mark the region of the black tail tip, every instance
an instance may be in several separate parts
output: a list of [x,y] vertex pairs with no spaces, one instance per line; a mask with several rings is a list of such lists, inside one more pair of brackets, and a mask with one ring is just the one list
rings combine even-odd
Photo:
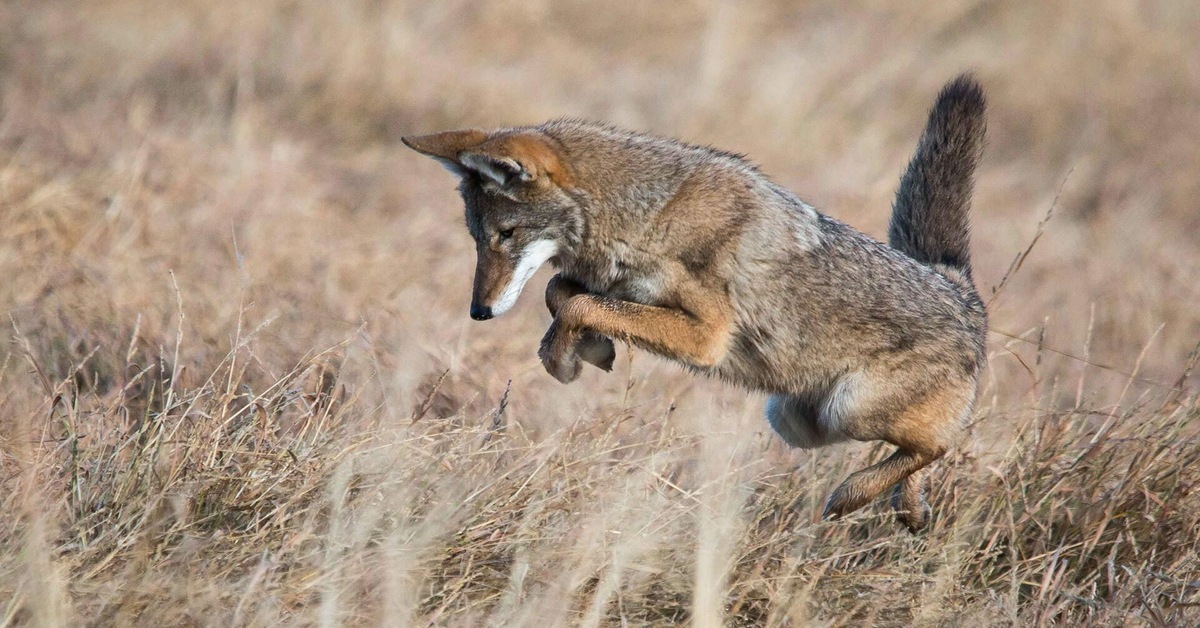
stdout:
[[972,72],[964,72],[953,79],[942,88],[936,100],[935,108],[942,108],[947,106],[964,105],[973,110],[982,111],[986,105],[986,100],[983,88]]

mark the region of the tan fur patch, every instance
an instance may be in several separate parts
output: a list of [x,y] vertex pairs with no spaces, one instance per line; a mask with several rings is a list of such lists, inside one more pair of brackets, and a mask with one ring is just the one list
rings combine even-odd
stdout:
[[516,161],[532,175],[534,180],[547,180],[561,187],[572,187],[573,181],[565,161],[557,149],[551,145],[549,139],[539,133],[521,132],[515,134],[500,136],[478,147],[475,152],[498,158],[510,158]]
[[463,151],[478,146],[487,140],[489,136],[486,132],[476,129],[464,129],[419,136],[408,136],[401,138],[403,143],[422,154],[454,161],[458,161],[458,154]]

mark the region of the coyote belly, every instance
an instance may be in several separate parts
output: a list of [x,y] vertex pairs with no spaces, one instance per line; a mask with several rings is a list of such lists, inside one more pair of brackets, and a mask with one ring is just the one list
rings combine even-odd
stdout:
[[962,75],[942,89],[897,193],[886,245],[808,206],[738,155],[586,122],[566,120],[492,132],[466,130],[404,139],[407,145],[438,160],[460,177],[467,225],[476,243],[478,260],[471,315],[483,321],[507,310],[539,264],[549,260],[559,270],[546,289],[546,304],[555,317],[538,351],[548,372],[564,383],[576,380],[584,362],[610,369],[615,338],[677,361],[694,371],[771,394],[766,411],[770,424],[789,445],[809,448],[847,439],[887,441],[898,448],[890,458],[851,475],[830,496],[823,515],[836,518],[858,508],[895,486],[893,505],[910,529],[925,525],[928,508],[923,496],[922,469],[949,450],[971,410],[984,357],[986,314],[971,277],[968,218],[973,175],[984,137],[984,97],[975,80]]

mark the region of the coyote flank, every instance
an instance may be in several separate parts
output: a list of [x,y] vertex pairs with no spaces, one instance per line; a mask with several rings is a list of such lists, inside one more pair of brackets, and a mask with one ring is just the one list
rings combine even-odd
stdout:
[[968,218],[973,172],[983,147],[985,102],[982,90],[968,74],[948,83],[938,95],[915,155],[899,182],[887,246],[818,211],[775,183],[738,155],[573,119],[495,131],[461,130],[403,139],[409,147],[437,159],[460,177],[467,224],[479,254],[470,314],[481,321],[508,311],[537,267],[550,260],[559,271],[547,287],[546,302],[554,318],[538,352],[548,372],[565,384],[578,377],[582,360],[610,370],[616,338],[677,361],[696,372],[771,394],[765,412],[772,427],[791,446],[811,448],[849,439],[887,441],[898,448],[888,459],[850,475],[829,497],[823,516],[838,517],[859,508],[894,485],[893,506],[910,529],[922,528],[928,517],[921,470],[951,448],[972,408],[984,359],[986,312],[970,275]]

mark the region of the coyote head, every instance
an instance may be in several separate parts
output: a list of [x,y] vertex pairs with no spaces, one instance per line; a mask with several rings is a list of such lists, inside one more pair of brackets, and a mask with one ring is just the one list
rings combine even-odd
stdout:
[[553,139],[534,129],[513,129],[489,133],[472,129],[401,138],[408,147],[436,159],[461,179],[459,190],[464,200],[467,226],[476,243],[477,260],[470,314],[474,320],[486,320],[502,314],[512,307],[526,283],[542,264],[556,256],[568,253],[579,240],[583,227],[580,204],[582,193],[572,188],[568,165]]

